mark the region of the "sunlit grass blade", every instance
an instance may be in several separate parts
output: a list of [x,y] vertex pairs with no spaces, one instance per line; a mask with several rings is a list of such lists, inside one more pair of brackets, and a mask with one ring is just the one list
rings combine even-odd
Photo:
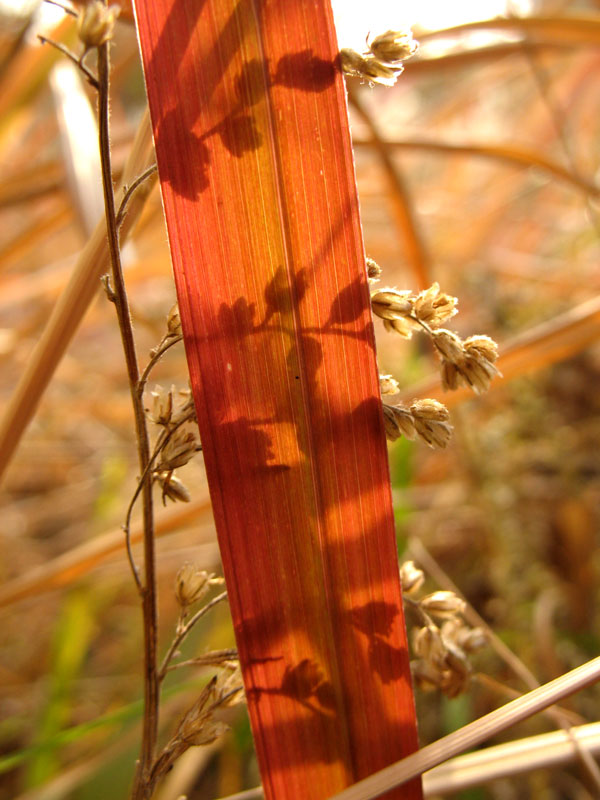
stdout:
[[[400,592],[386,449],[343,81],[337,67],[337,49],[328,2],[272,2],[216,0],[190,5],[163,1],[136,6],[166,216],[188,358],[207,471],[256,746],[267,798],[320,800],[416,748],[416,730]],[[392,797],[421,797],[419,782]]]

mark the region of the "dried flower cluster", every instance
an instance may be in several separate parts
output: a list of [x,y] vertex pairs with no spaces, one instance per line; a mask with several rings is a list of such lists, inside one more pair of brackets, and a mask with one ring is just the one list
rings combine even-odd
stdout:
[[189,389],[177,390],[173,386],[168,391],[157,385],[150,394],[150,405],[146,409],[147,416],[153,423],[162,429],[157,445],[158,453],[153,470],[153,479],[161,486],[163,502],[168,498],[173,501],[189,502],[190,494],[180,479],[174,475],[174,470],[187,464],[201,448],[198,435],[193,398]]
[[168,771],[176,759],[191,747],[209,744],[228,730],[229,725],[218,717],[220,712],[243,701],[244,693],[239,666],[224,671],[218,676],[213,677],[209,683],[205,686],[196,702],[185,714],[180,722],[174,735],[165,747],[153,767],[151,780],[153,784]]
[[[371,293],[372,312],[383,320],[385,329],[410,339],[415,331],[426,332],[441,358],[442,383],[445,389],[455,389],[462,383],[478,393],[486,390],[494,376],[500,374],[495,365],[498,355],[497,345],[489,336],[478,335],[462,340],[457,334],[439,326],[457,314],[457,298],[442,292],[438,283],[419,293],[391,288],[377,289]],[[409,439],[420,438],[432,447],[446,448],[452,432],[448,411],[442,403],[431,399],[415,400],[410,406],[383,404],[386,437],[393,442],[402,435]],[[399,383],[390,375],[380,375],[380,389],[382,396],[399,393]],[[367,274],[369,283],[378,282],[382,269],[371,259],[367,259]]]
[[390,441],[394,441],[402,435],[406,438],[412,440],[419,438],[433,448],[442,448],[446,447],[453,430],[449,420],[449,412],[443,404],[433,399],[424,399],[413,402],[409,408],[401,405],[383,405],[386,436]]
[[371,296],[373,313],[383,319],[386,330],[397,333],[409,339],[416,330],[424,331],[430,338],[441,358],[441,370],[444,389],[455,389],[460,385],[468,386],[478,393],[488,389],[492,379],[500,373],[495,365],[498,355],[497,344],[489,336],[477,335],[463,340],[455,333],[439,326],[457,313],[457,299],[441,291],[438,284],[434,283],[430,288],[417,294],[389,288],[377,290]]
[[[460,617],[465,608],[465,602],[452,591],[435,591],[417,600],[412,597],[421,589],[425,575],[411,560],[401,565],[400,574],[403,591],[419,619],[420,624],[413,631],[413,650],[417,658],[410,663],[415,684],[423,690],[439,689],[448,697],[455,697],[467,690],[472,672],[468,656],[485,645],[488,639],[482,628],[469,628]],[[440,627],[432,618],[444,620]]]
[[340,51],[341,66],[344,73],[367,81],[370,85],[379,84],[392,87],[403,70],[403,62],[416,53],[418,45],[409,31],[404,32],[389,30],[370,41],[367,36],[367,49],[361,53],[349,48],[345,48]]

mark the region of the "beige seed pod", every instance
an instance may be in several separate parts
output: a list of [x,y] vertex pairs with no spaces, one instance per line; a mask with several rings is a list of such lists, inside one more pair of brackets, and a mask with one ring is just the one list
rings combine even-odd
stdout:
[[425,579],[425,575],[423,571],[415,566],[414,561],[410,560],[403,563],[400,568],[400,575],[402,590],[407,594],[414,594],[420,589]]
[[87,50],[101,46],[112,38],[115,23],[121,8],[117,5],[106,6],[101,0],[94,0],[83,8],[78,19],[78,35]]
[[389,30],[384,33],[377,36],[372,40],[367,42],[368,47],[373,56],[381,61],[392,64],[408,59],[418,51],[418,43],[414,40],[410,31],[399,31]]
[[466,607],[466,602],[452,591],[439,590],[428,595],[420,600],[421,607],[428,613],[440,617],[452,617],[463,612]]

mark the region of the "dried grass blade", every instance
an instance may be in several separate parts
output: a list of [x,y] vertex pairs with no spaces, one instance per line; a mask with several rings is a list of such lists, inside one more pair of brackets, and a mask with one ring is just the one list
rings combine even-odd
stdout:
[[[77,261],[71,280],[59,299],[47,324],[32,354],[0,422],[0,478],[8,466],[23,434],[34,415],[41,398],[90,304],[100,288],[99,278],[108,269],[108,254],[105,221],[101,220]],[[123,183],[131,182],[153,162],[153,153],[149,122],[146,115],[140,124],[124,174]],[[121,240],[125,240],[142,208],[155,179],[151,177],[136,193],[129,206],[129,211],[121,229]]]
[[511,726],[529,717],[566,697],[600,680],[600,656],[488,714],[433,743],[426,746],[416,753],[345,790],[333,796],[329,800],[371,800],[401,785],[415,776],[484,741]]

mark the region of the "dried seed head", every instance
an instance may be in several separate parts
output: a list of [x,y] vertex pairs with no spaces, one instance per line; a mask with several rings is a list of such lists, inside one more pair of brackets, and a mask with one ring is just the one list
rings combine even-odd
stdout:
[[487,646],[489,639],[487,632],[482,628],[478,627],[470,629],[463,625],[456,637],[456,642],[461,649],[467,654],[475,652]]
[[78,20],[78,35],[86,50],[102,45],[112,38],[115,23],[121,8],[117,5],[106,6],[101,0],[92,0],[80,13]]
[[207,572],[203,570],[199,570],[196,565],[186,562],[177,573],[175,581],[175,593],[177,601],[182,608],[186,608],[201,599],[208,591],[210,587],[209,581],[212,576]]
[[463,612],[466,606],[465,601],[453,592],[440,590],[430,594],[420,600],[420,604],[424,611],[437,617],[446,618],[452,617]]
[[435,346],[444,359],[454,364],[461,364],[464,359],[465,354],[462,341],[458,335],[444,328],[432,331],[431,336],[433,342]]
[[176,302],[168,312],[167,319],[167,328],[169,336],[182,336],[182,328],[178,305]]
[[167,441],[164,447],[161,451],[157,466],[157,471],[171,471],[185,465],[200,449],[195,430],[189,427],[182,427],[177,429]]
[[397,333],[407,339],[411,339],[414,331],[419,327],[415,322],[408,318],[399,318],[394,320],[386,319],[383,320],[384,328],[389,332]]
[[450,440],[453,428],[449,422],[449,412],[443,404],[433,399],[422,399],[414,402],[410,408],[415,429],[418,435],[422,439],[431,447],[445,448]]
[[340,52],[340,63],[343,72],[348,75],[358,77],[369,82],[371,85],[377,84],[393,86],[397,77],[403,70],[402,65],[393,66],[387,65],[371,55],[362,55],[349,48],[343,48]]
[[498,346],[496,342],[488,336],[482,335],[477,335],[466,338],[463,344],[467,355],[494,363],[498,357]]
[[420,659],[410,662],[413,681],[418,688],[423,691],[432,691],[439,688],[443,681],[443,674],[441,670],[428,662]]
[[367,275],[370,282],[378,281],[381,275],[382,271],[381,267],[371,258],[367,257],[366,259]]
[[371,42],[367,41],[368,48],[374,57],[389,64],[394,64],[400,61],[406,60],[416,53],[418,49],[418,43],[413,39],[411,31],[397,31],[389,30],[384,33],[374,38]]
[[400,435],[404,435],[408,439],[412,439],[416,438],[416,432],[414,422],[410,411],[399,405],[391,406],[384,404],[383,409],[386,434],[388,440],[395,441]]
[[391,395],[399,393],[399,383],[390,375],[379,375],[380,386],[380,390],[382,395]]
[[493,378],[500,374],[496,367],[490,362],[484,359],[467,356],[464,362],[459,368],[466,384],[472,388],[474,392],[478,394],[487,391]]
[[427,625],[417,630],[414,638],[413,645],[415,653],[424,660],[436,666],[442,666],[446,651],[438,626],[432,625]]
[[414,594],[420,589],[425,579],[425,574],[421,569],[417,568],[412,560],[410,560],[403,563],[400,568],[400,576],[402,589],[405,594]]
[[457,298],[440,291],[439,283],[435,282],[429,289],[420,292],[416,297],[414,301],[414,313],[417,318],[431,327],[435,327],[454,316],[457,312]]
[[383,319],[392,320],[404,318],[412,313],[412,302],[411,293],[407,291],[400,291],[393,289],[384,289],[374,292],[371,296],[371,302],[373,313]]
[[178,602],[183,610],[202,599],[212,586],[223,585],[224,579],[213,574],[200,569],[194,564],[187,562],[178,570],[175,580],[175,594]]
[[456,365],[451,362],[444,359],[442,362],[441,367],[442,385],[445,390],[456,390],[462,382],[462,377]]
[[174,386],[169,391],[165,391],[162,387],[157,385],[150,394],[151,401],[151,405],[150,409],[146,409],[147,414],[153,423],[164,426],[168,425],[171,421],[173,410],[173,398]]
[[154,475],[162,490],[163,505],[166,505],[167,498],[175,502],[190,502],[191,497],[189,491],[180,479],[170,472],[161,472]]

